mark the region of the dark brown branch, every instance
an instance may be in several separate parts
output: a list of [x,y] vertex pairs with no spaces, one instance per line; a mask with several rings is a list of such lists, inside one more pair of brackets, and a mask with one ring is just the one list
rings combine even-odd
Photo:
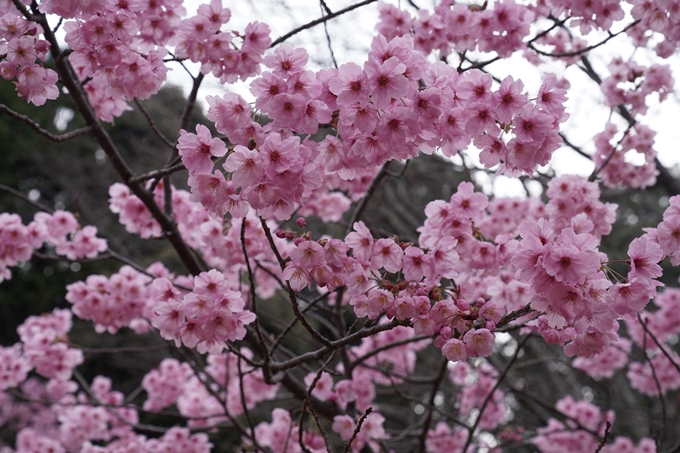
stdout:
[[149,125],[158,138],[167,146],[172,149],[175,145],[164,136],[164,135],[158,128],[150,114],[137,98],[135,98],[134,101],[137,106],[145,117]]
[[54,142],[63,142],[88,133],[92,131],[92,127],[87,126],[62,134],[57,135],[50,132],[43,128],[37,123],[32,120],[27,116],[19,113],[12,110],[4,104],[0,104],[0,111],[15,119],[22,121],[40,135]]
[[467,450],[471,443],[476,429],[482,419],[483,413],[492,398],[494,393],[506,376],[512,366],[518,357],[521,350],[524,345],[531,335],[530,333],[524,336],[519,342],[516,350],[512,357],[505,366],[492,389],[488,393],[479,409],[479,413],[472,427],[470,427],[468,437],[465,445],[462,451],[467,451]]
[[388,350],[392,348],[419,341],[427,339],[432,337],[425,335],[420,335],[388,343],[379,347],[374,348],[369,352],[351,362],[349,366],[350,374],[352,369],[359,365],[366,360],[384,351]]
[[205,76],[201,73],[196,77],[194,79],[193,86],[186,103],[180,119],[180,129],[187,129],[193,109],[194,108],[200,86]]
[[607,420],[605,430],[602,441],[599,443],[598,447],[595,451],[595,453],[599,453],[606,444],[607,439],[608,437],[611,433],[611,428],[612,424],[611,422]]
[[[439,370],[431,389],[428,401],[428,406],[433,407],[436,395],[446,371],[448,367],[448,359],[443,356]],[[433,415],[433,410],[428,409],[427,414],[425,417],[420,435],[418,441],[418,453],[424,453],[425,451],[427,434]]]
[[48,207],[31,199],[27,196],[20,192],[10,187],[0,183],[0,190],[7,192],[21,199],[27,203],[41,211],[43,211],[52,214],[55,212]]
[[343,9],[327,15],[303,25],[289,32],[273,41],[270,47],[273,47],[285,41],[298,33],[346,13],[365,5],[375,2],[377,0],[365,0],[363,1]]
[[649,330],[647,325],[647,321],[642,319],[639,313],[637,315],[638,319],[644,330],[652,339],[656,345],[666,357],[678,372],[680,374],[680,365],[674,361],[670,354],[666,350],[658,340],[654,334]]
[[629,123],[629,124],[623,135],[613,147],[609,154],[605,159],[599,168],[595,169],[588,179],[590,181],[594,181],[598,174],[606,167],[613,157],[617,150],[620,145],[630,132],[632,128],[634,123]]
[[264,340],[264,339],[259,321],[255,288],[255,281],[246,248],[245,234],[247,222],[245,218],[242,221],[240,236],[243,252],[248,274],[250,290],[249,291],[251,302],[251,308],[256,317],[254,322],[254,326],[260,345],[260,350],[263,355],[263,371],[267,377],[270,375],[269,366],[270,356],[270,352]]
[[564,20],[558,20],[551,16],[548,17],[554,21],[553,25],[549,28],[539,33],[527,42],[527,45],[531,44],[549,33],[556,28],[563,26],[565,22],[571,18],[571,16],[567,16]]
[[534,311],[528,303],[523,308],[519,309],[507,314],[500,319],[496,327],[498,329],[505,326],[511,322],[517,319]]
[[316,360],[333,351],[339,348],[357,341],[366,337],[371,336],[383,331],[390,330],[400,325],[407,325],[408,321],[400,321],[395,318],[391,322],[362,329],[352,334],[335,341],[329,342],[329,345],[313,351],[303,354],[284,362],[273,363],[271,367],[272,371],[277,371],[292,368],[308,361]]
[[143,182],[152,179],[156,179],[185,169],[186,168],[183,163],[180,163],[175,165],[161,169],[152,171],[135,177],[130,180],[135,183]]
[[98,354],[110,354],[133,353],[146,353],[160,351],[169,349],[169,346],[166,344],[144,347],[126,347],[104,348],[91,348],[85,347],[75,344],[68,342],[68,346],[81,350],[85,353]]
[[608,37],[598,43],[585,47],[585,48],[570,52],[554,53],[546,52],[539,49],[534,46],[532,42],[528,42],[527,46],[535,52],[540,55],[557,58],[577,56],[582,55],[590,51],[603,45],[608,42],[608,41],[625,32],[636,25],[641,21],[637,20],[625,27],[620,31],[616,33],[612,33],[610,32]]
[[356,427],[351,437],[345,445],[344,450],[343,448],[343,453],[348,453],[351,449],[351,445],[356,438],[359,433],[364,422],[368,415],[372,412],[373,408],[372,407],[368,407],[358,422]]
[[[669,194],[673,195],[680,194],[680,183],[660,161],[655,157],[655,162],[656,168],[659,173],[657,180],[657,185],[661,185]],[[601,84],[603,79],[599,76],[586,56],[582,56],[580,59],[583,65],[578,67],[594,81],[599,84]],[[616,107],[617,112],[630,124],[634,124],[635,120],[631,114],[623,104]]]
[[352,231],[355,222],[359,221],[370,199],[382,181],[387,175],[387,169],[389,165],[389,161],[380,168],[377,174],[373,179],[366,192],[355,209],[349,222],[348,223],[346,231],[347,234]]
[[590,160],[592,160],[592,156],[588,154],[579,147],[568,140],[568,139],[565,134],[564,134],[560,132],[558,134],[562,139],[564,144],[576,152],[580,155]]

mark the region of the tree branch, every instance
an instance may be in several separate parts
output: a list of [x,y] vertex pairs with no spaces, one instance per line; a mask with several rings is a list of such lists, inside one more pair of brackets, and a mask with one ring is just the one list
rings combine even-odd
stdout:
[[285,41],[296,34],[302,31],[310,28],[353,10],[377,1],[378,0],[365,0],[363,1],[343,9],[327,15],[303,25],[285,34],[272,42],[270,48],[275,46]]
[[32,120],[27,116],[14,111],[4,104],[0,104],[0,111],[15,119],[22,121],[40,135],[54,142],[63,142],[88,133],[92,131],[92,127],[87,126],[62,134],[57,135],[50,132],[43,128],[37,123]]

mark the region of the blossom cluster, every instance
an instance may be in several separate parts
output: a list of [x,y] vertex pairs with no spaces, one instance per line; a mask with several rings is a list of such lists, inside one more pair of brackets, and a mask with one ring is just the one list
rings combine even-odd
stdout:
[[[598,407],[586,401],[576,401],[569,395],[557,401],[555,408],[568,419],[563,423],[553,418],[549,419],[547,427],[539,428],[536,436],[530,441],[543,453],[559,453],[567,451],[588,451],[597,449],[605,432],[607,420],[612,424],[615,416],[611,410],[604,414]],[[655,441],[650,438],[642,438],[636,447],[630,438],[624,437],[617,437],[613,443],[602,446],[601,451],[608,453],[622,452],[639,453],[652,453],[657,451]]]
[[654,229],[645,229],[653,242],[658,242],[663,252],[663,257],[667,256],[671,256],[671,264],[677,266],[680,262],[680,196],[672,196],[669,201],[669,207],[663,212],[663,221]]
[[86,226],[81,228],[75,216],[69,212],[59,210],[52,214],[41,212],[36,213],[33,221],[25,226],[18,214],[0,213],[0,282],[11,277],[11,272],[8,267],[17,265],[19,261],[28,261],[35,250],[39,249],[46,243],[53,247],[56,253],[65,257],[70,260],[75,260],[85,258],[95,258],[100,252],[104,252],[107,248],[107,240],[96,237],[97,228],[93,226]]
[[[23,350],[22,355],[35,370],[38,374],[44,377],[61,381],[68,381],[72,374],[72,370],[84,361],[82,350],[69,347],[67,335],[72,326],[72,313],[66,309],[54,309],[50,315],[28,317],[25,322],[18,327],[17,331],[20,336]],[[21,372],[21,367],[16,371]]]
[[36,59],[46,61],[50,46],[49,42],[38,37],[43,33],[40,25],[29,21],[12,12],[6,12],[0,18],[0,54],[5,57],[0,63],[0,75],[6,80],[16,79],[15,84],[19,97],[38,106],[43,105],[47,99],[56,99],[58,95],[56,84],[58,77],[57,73],[51,69],[45,68],[42,64],[36,63]]
[[654,184],[659,173],[656,167],[656,159],[657,153],[653,146],[656,133],[648,127],[638,123],[626,132],[624,137],[620,140],[620,144],[613,145],[611,142],[618,132],[617,126],[609,122],[603,131],[597,134],[594,140],[597,152],[593,157],[596,168],[601,169],[599,174],[604,184],[609,187],[623,186],[643,189]]
[[243,339],[246,333],[245,325],[252,323],[255,319],[254,313],[244,309],[246,303],[241,293],[221,272],[214,269],[194,277],[192,292],[183,292],[176,288],[171,281],[164,277],[156,279],[152,282],[149,297],[154,303],[151,318],[152,325],[159,329],[162,337],[198,350],[202,353],[209,351],[213,354],[219,354],[226,346],[225,342]]
[[[64,23],[65,39],[71,51],[68,57],[80,80],[86,80],[85,90],[99,118],[109,122],[130,108],[126,103],[134,98],[145,99],[156,93],[166,78],[167,46],[175,46],[175,59],[201,62],[203,74],[211,72],[223,82],[233,82],[237,77],[246,78],[259,73],[263,53],[271,43],[268,26],[257,22],[249,24],[243,33],[222,31],[222,26],[230,20],[230,11],[217,0],[199,7],[196,15],[183,20],[186,11],[181,2],[173,0],[128,2],[120,1],[65,2],[57,0],[48,0],[40,3],[39,10],[47,14],[57,14],[71,20]],[[13,12],[3,16],[2,38],[10,52],[0,71],[6,79],[17,77],[17,88],[21,96],[38,105],[57,97],[56,73],[34,63],[36,57],[44,60],[49,47],[48,42],[35,38],[43,31],[38,29],[28,30],[29,23]]]
[[647,99],[652,93],[657,93],[660,102],[664,101],[673,90],[674,82],[670,66],[659,64],[653,64],[648,67],[639,64],[632,60],[626,61],[620,58],[615,58],[607,65],[611,75],[604,79],[600,86],[605,96],[605,104],[610,107],[615,107],[619,105],[624,105],[628,107],[632,116],[644,115],[648,110]]
[[66,300],[72,304],[72,312],[81,319],[93,321],[98,332],[107,332],[114,334],[122,327],[130,326],[134,319],[144,316],[148,316],[149,307],[147,286],[152,279],[126,264],[118,272],[108,277],[101,275],[89,275],[85,281],[78,281],[67,286]]
[[[449,157],[473,143],[483,151],[479,159],[489,168],[501,164],[499,171],[511,174],[531,173],[537,166],[546,164],[561,142],[556,130],[565,118],[565,91],[554,76],[549,76],[539,89],[535,103],[528,100],[522,82],[509,77],[502,81],[498,90],[492,90],[492,77],[476,69],[461,74],[443,63],[429,64],[420,51],[415,50],[412,37],[404,36],[388,40],[381,34],[374,39],[364,68],[354,63],[346,63],[337,70],[310,71],[304,69],[308,57],[305,50],[283,44],[263,60],[269,69],[251,83],[251,91],[257,98],[254,107],[273,120],[263,128],[253,120],[254,112],[241,96],[231,93],[209,99],[208,117],[235,146],[230,151],[203,126],[197,126],[196,134],[183,131],[178,146],[184,164],[189,169],[192,198],[220,217],[227,212],[241,218],[251,206],[262,216],[285,220],[320,188],[330,191],[341,187],[338,180],[352,180],[392,159],[405,159],[415,156],[419,148],[428,153],[439,147]],[[293,134],[314,134],[321,124],[331,120],[340,137],[328,136],[318,143]],[[213,159],[226,156],[222,169],[213,170]]]

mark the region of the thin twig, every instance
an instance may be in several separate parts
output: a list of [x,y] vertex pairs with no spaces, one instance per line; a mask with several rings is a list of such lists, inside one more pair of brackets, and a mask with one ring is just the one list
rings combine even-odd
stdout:
[[595,453],[599,453],[606,444],[607,439],[608,437],[611,433],[611,428],[612,424],[611,422],[607,420],[605,430],[602,441],[599,443],[598,447],[595,451]]
[[314,20],[295,29],[289,32],[284,35],[273,41],[270,47],[273,47],[285,41],[291,37],[302,31],[313,27],[319,24],[363,6],[367,5],[378,0],[366,0],[350,6],[341,10],[329,14],[321,18]]
[[[646,328],[643,337],[643,352],[647,363],[649,364],[658,394],[659,399],[662,411],[662,420],[661,435],[659,439],[654,436],[657,451],[661,451],[663,440],[665,433],[667,418],[666,406],[662,388],[657,375],[656,370],[647,352],[647,336],[649,331]],[[639,318],[641,323],[645,326],[643,321]],[[651,424],[650,426],[650,432],[651,430]]]
[[0,190],[7,192],[19,198],[41,211],[48,212],[46,213],[53,214],[54,210],[38,202],[31,199],[24,194],[10,187],[0,183]]
[[580,155],[590,160],[592,160],[592,156],[588,154],[579,147],[568,140],[568,139],[565,134],[564,134],[560,132],[558,134],[562,139],[564,144],[576,152]]
[[527,45],[532,43],[546,35],[556,28],[564,25],[564,23],[572,17],[568,16],[562,20],[558,20],[551,16],[549,16],[554,22],[551,27],[539,33],[528,41],[527,40]]
[[[431,389],[428,401],[428,406],[433,406],[437,392],[448,367],[448,359],[443,356],[439,370]],[[433,414],[433,410],[428,410],[424,420],[421,432],[418,441],[418,453],[424,453],[425,451],[427,435]]]
[[135,98],[134,101],[137,106],[145,117],[149,125],[158,138],[167,146],[172,149],[176,145],[169,140],[165,136],[159,129],[150,114],[137,98]]
[[661,344],[655,336],[648,328],[647,321],[642,319],[639,313],[637,315],[638,319],[646,333],[649,335],[657,346],[679,373],[680,373],[680,365],[674,361],[670,354],[666,350]]
[[369,406],[364,413],[358,422],[353,433],[351,437],[345,445],[344,450],[343,448],[343,453],[349,453],[350,449],[351,449],[351,445],[356,438],[359,433],[364,422],[368,415],[372,412],[373,408]]
[[255,443],[255,428],[252,420],[250,414],[249,410],[247,407],[244,389],[243,380],[243,375],[241,363],[241,359],[240,356],[237,360],[237,364],[239,383],[239,387],[241,402],[246,419],[251,432],[251,437]]
[[[281,332],[275,339],[271,347],[271,350],[274,351],[285,337],[290,331],[298,322],[298,318],[294,317],[285,327]],[[315,306],[319,302],[330,295],[330,293],[324,293],[306,305],[301,311],[303,314]]]
[[351,362],[349,370],[351,370],[355,367],[363,362],[369,358],[389,349],[411,343],[431,338],[430,336],[424,335],[420,335],[388,343],[378,347],[373,348],[367,353]]
[[158,179],[166,175],[170,174],[186,169],[185,165],[182,163],[180,163],[175,165],[161,169],[152,171],[135,177],[130,180],[131,182],[136,183],[143,182],[152,179]]
[[352,214],[352,216],[347,226],[346,233],[347,235],[352,230],[355,222],[359,221],[370,199],[375,192],[375,191],[382,181],[387,175],[387,169],[389,165],[387,161],[380,169],[370,184],[366,192],[360,201]]
[[54,134],[41,127],[38,123],[32,120],[27,116],[14,111],[4,104],[0,104],[0,111],[15,119],[19,120],[23,122],[40,135],[54,142],[63,142],[88,133],[92,131],[92,126],[87,126],[62,134]]
[[[327,22],[324,22],[323,25],[328,47],[333,64],[336,69],[338,69],[338,65],[332,48],[331,39],[328,31]],[[332,14],[332,11],[329,9],[324,0],[320,0],[322,13],[322,18],[324,10],[325,10],[327,14]]]
[[640,22],[640,20],[636,20],[630,24],[620,31],[616,33],[612,33],[610,32],[608,37],[598,43],[586,47],[575,51],[558,53],[552,53],[543,51],[535,47],[532,42],[527,42],[527,47],[528,47],[540,55],[557,58],[577,56],[582,55],[594,49],[603,45],[608,42],[608,41],[625,32],[636,25]]
[[594,181],[596,177],[609,163],[615,154],[619,146],[628,135],[634,125],[630,123],[627,128],[624,132],[623,135],[613,147],[609,154],[605,159],[600,167],[595,169],[589,177],[587,181]]
[[256,317],[254,323],[255,330],[260,344],[260,350],[263,355],[263,371],[268,378],[270,375],[269,368],[270,352],[265,342],[259,321],[255,288],[255,282],[246,247],[245,235],[247,222],[245,218],[242,220],[240,236],[244,258],[246,264],[248,275],[250,288],[249,289],[252,310]]
[[505,326],[511,322],[517,319],[534,311],[531,307],[530,303],[519,309],[507,314],[500,319],[497,325],[497,329]]
[[512,357],[505,366],[493,387],[486,396],[481,406],[480,406],[478,415],[472,427],[470,427],[468,437],[465,446],[461,451],[466,452],[471,443],[474,435],[474,433],[482,418],[484,411],[491,400],[494,393],[504,379],[519,355],[520,351],[531,335],[530,333],[524,336],[519,342],[516,350]]
[[302,354],[291,359],[285,362],[272,363],[271,367],[272,371],[276,371],[288,369],[295,367],[305,362],[316,360],[337,349],[349,344],[354,343],[363,338],[374,335],[380,332],[390,330],[398,326],[408,325],[409,321],[400,321],[395,318],[388,323],[375,325],[375,326],[364,328],[352,334],[335,341],[330,342],[330,344],[317,350]]

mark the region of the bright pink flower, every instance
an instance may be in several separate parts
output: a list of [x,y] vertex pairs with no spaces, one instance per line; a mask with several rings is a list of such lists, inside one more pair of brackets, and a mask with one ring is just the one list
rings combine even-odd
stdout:
[[457,216],[467,218],[473,218],[480,214],[485,209],[488,204],[488,197],[481,193],[474,192],[474,184],[467,182],[461,182],[456,193],[451,198],[452,212]]
[[419,281],[429,272],[432,265],[431,256],[425,255],[421,248],[411,246],[405,249],[402,263],[402,267],[405,280]]
[[227,171],[232,172],[231,179],[237,187],[241,186],[243,187],[252,185],[258,183],[262,178],[264,173],[262,161],[260,154],[257,150],[251,150],[238,144],[227,158],[222,167]]
[[274,178],[278,174],[284,173],[288,170],[293,171],[299,171],[303,162],[299,152],[300,148],[300,141],[299,137],[294,136],[284,139],[277,133],[272,133],[266,136],[265,142],[259,154],[262,159],[262,163],[265,174],[270,178]]
[[463,341],[453,338],[447,341],[442,347],[442,354],[444,354],[448,360],[456,362],[457,361],[463,361],[467,360],[468,356],[465,343]]
[[321,245],[314,241],[306,240],[302,242],[294,249],[290,253],[290,257],[293,263],[293,264],[309,270],[317,266],[323,266],[325,263],[325,254]]
[[287,77],[294,73],[303,69],[307,62],[308,58],[306,50],[302,48],[294,48],[285,42],[277,47],[273,54],[264,58],[264,64],[268,67],[272,69],[274,74],[284,77]]
[[496,115],[499,120],[505,124],[509,124],[516,113],[520,111],[523,106],[527,103],[527,97],[521,93],[524,87],[521,80],[515,81],[511,75],[502,81],[498,91],[493,94],[493,98],[496,105]]
[[652,279],[662,276],[662,270],[658,263],[663,259],[664,254],[660,246],[656,243],[649,240],[646,235],[642,237],[634,239],[629,246],[628,255],[630,259],[630,268],[628,278],[630,281],[636,276],[640,276]]
[[298,266],[291,262],[288,262],[282,274],[282,278],[290,283],[292,290],[299,291],[306,287],[310,282],[310,278],[309,271],[302,267]]
[[360,221],[355,223],[353,227],[354,231],[348,234],[345,240],[346,244],[353,249],[353,253],[354,257],[363,262],[369,262],[373,252],[373,238],[370,232],[363,222]]
[[211,173],[213,166],[212,157],[221,157],[225,155],[227,151],[226,146],[222,140],[212,137],[208,128],[199,124],[196,127],[197,134],[189,133],[184,130],[180,130],[180,136],[178,140],[177,148],[182,160],[190,174],[197,173]]
[[533,143],[537,145],[542,143],[548,132],[553,129],[553,124],[554,120],[551,116],[544,113],[532,105],[526,105],[513,121],[513,131],[517,139],[525,143]]
[[268,108],[268,112],[273,119],[276,125],[282,127],[288,127],[294,129],[302,119],[307,109],[307,103],[305,99],[302,95],[294,95],[286,93],[274,96]]
[[560,246],[552,248],[544,258],[543,263],[548,274],[555,277],[556,281],[565,283],[567,285],[584,284],[587,277],[598,272],[600,265],[600,259],[595,255],[581,251],[574,245]]
[[373,245],[373,250],[371,260],[371,264],[374,269],[378,269],[382,268],[391,273],[396,273],[400,270],[404,253],[400,246],[393,240],[385,238],[386,239],[378,239]]
[[354,103],[365,104],[368,100],[369,93],[367,76],[359,65],[351,62],[340,65],[338,76],[329,80],[328,85],[330,91],[337,96],[337,102],[339,106],[354,104]]
[[463,340],[465,344],[465,348],[468,356],[473,357],[487,357],[493,353],[493,345],[495,338],[494,334],[485,328],[480,329],[474,329],[469,331],[464,335]]
[[406,70],[406,66],[400,62],[395,56],[382,63],[374,60],[370,60],[365,64],[364,69],[368,79],[369,87],[371,91],[371,98],[376,108],[383,109],[387,107],[391,102],[393,98],[399,98],[407,94],[408,86],[408,81],[403,74]]

